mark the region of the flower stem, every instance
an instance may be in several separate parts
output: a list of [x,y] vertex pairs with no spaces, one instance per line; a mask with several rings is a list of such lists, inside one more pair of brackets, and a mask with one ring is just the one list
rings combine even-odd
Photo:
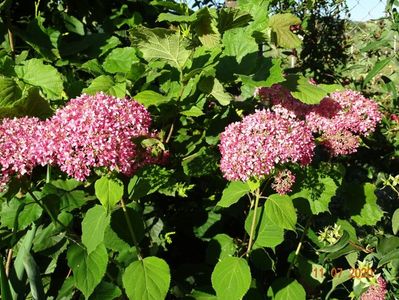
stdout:
[[135,234],[133,228],[132,224],[128,215],[125,203],[123,199],[121,199],[121,203],[122,209],[124,213],[125,218],[128,228],[130,234],[133,242],[136,248],[137,252],[137,257],[138,255],[139,260],[142,260],[142,256],[140,252],[140,248]]
[[299,242],[296,249],[295,254],[290,265],[288,269],[287,276],[287,278],[289,278],[291,274],[291,272],[293,268],[300,251],[303,244],[303,241],[311,224],[311,218],[309,218],[303,231]]
[[28,192],[29,194],[36,203],[44,210],[45,210],[50,217],[53,223],[59,224],[60,226],[66,230],[67,228],[63,223],[59,221],[57,217],[53,215],[53,214],[47,206],[43,203],[39,201],[39,199],[35,196],[33,192],[29,191]]
[[259,204],[260,194],[260,190],[258,187],[255,192],[255,198],[254,211],[251,225],[249,239],[246,254],[247,258],[248,257],[252,247],[253,243],[255,229],[256,223],[257,213],[257,209]]

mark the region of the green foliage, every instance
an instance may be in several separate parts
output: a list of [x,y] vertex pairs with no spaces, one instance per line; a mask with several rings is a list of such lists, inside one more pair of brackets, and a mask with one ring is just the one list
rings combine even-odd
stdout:
[[218,299],[241,299],[247,292],[250,286],[251,280],[251,273],[248,265],[245,259],[234,257],[227,257],[217,263],[212,273],[212,285],[215,290]]
[[[211,1],[194,1],[198,8],[193,10],[184,3],[172,1],[95,1],[55,1],[37,1],[30,8],[22,1],[0,1],[0,118],[28,116],[48,118],[68,100],[83,93],[94,94],[100,91],[118,97],[130,96],[146,107],[151,115],[157,136],[134,140],[137,147],[170,152],[164,164],[141,167],[131,176],[124,176],[116,170],[95,169],[85,182],[73,180],[54,166],[37,166],[31,174],[13,178],[0,194],[0,278],[2,299],[281,299],[346,299],[353,295],[360,298],[370,280],[366,278],[352,280],[351,270],[367,265],[387,280],[390,298],[398,297],[399,227],[398,182],[396,174],[399,151],[397,114],[398,59],[388,53],[392,34],[397,32],[397,16],[379,23],[347,24],[359,49],[348,55],[343,36],[343,23],[328,13],[342,11],[341,1],[300,1],[238,0],[233,8],[212,6]],[[227,182],[220,173],[220,136],[226,126],[259,109],[268,107],[253,95],[257,87],[269,87],[277,83],[286,86],[294,97],[309,105],[317,104],[344,83],[377,98],[384,115],[380,128],[363,140],[358,152],[350,156],[333,158],[317,147],[313,162],[305,167],[294,164],[287,165],[295,174],[297,181],[288,195],[273,195],[271,181],[275,172],[265,179]],[[299,66],[288,68],[287,55],[299,56]],[[379,36],[372,43],[369,34]],[[309,77],[314,77],[319,84],[313,84]],[[342,273],[331,275],[342,267]]]
[[140,299],[147,300],[164,299],[167,293],[170,283],[170,272],[168,264],[162,259],[155,257],[146,257],[145,259],[134,262],[127,267],[122,277],[124,288],[129,299]]

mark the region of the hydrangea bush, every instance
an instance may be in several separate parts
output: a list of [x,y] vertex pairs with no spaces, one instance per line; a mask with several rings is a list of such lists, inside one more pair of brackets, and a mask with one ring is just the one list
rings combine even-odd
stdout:
[[[306,69],[288,67],[287,55],[296,56],[303,45],[301,19],[289,13],[277,13],[272,1],[238,1],[235,8],[212,7],[197,1],[198,9],[193,10],[184,3],[157,1],[104,1],[99,5],[73,0],[43,2],[3,1],[0,5],[0,174],[0,299],[287,299],[394,299],[399,297],[398,267],[399,237],[398,123],[395,93],[387,94],[393,105],[377,101],[360,86],[350,82],[343,88],[340,73],[328,79],[335,85],[316,84]],[[392,83],[386,91],[395,91]]]

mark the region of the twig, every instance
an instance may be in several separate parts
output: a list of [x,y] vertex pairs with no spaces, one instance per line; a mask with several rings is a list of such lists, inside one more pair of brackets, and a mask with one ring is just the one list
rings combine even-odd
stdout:
[[8,251],[7,255],[7,259],[5,267],[5,271],[7,278],[9,275],[9,270],[10,272],[11,263],[13,254],[13,250],[11,247]]

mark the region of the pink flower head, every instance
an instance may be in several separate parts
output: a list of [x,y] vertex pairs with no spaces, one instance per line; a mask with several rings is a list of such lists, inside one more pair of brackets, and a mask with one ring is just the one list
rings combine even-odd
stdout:
[[55,116],[51,118],[48,125],[52,135],[51,139],[54,143],[56,162],[62,171],[79,180],[84,180],[90,173],[93,167],[105,167],[111,170],[117,170],[127,175],[131,174],[140,166],[149,159],[148,153],[140,150],[134,142],[135,138],[150,135],[149,128],[151,121],[150,113],[140,104],[130,99],[121,99],[100,93],[93,96],[84,94],[70,101],[64,108],[57,110]]
[[222,156],[221,163],[221,169],[226,179],[231,180],[240,180],[245,181],[252,177],[262,177],[268,174],[274,169],[277,164],[283,164],[289,162],[297,162],[303,164],[308,164],[311,160],[315,146],[311,132],[302,121],[267,110],[258,110],[254,114],[246,116],[241,122],[231,123],[221,135],[221,142],[219,148]]
[[376,284],[370,285],[367,291],[361,295],[361,300],[385,300],[385,298],[387,291],[387,284],[385,280],[384,280],[382,276],[378,277],[377,282]]
[[371,100],[366,98],[359,93],[351,90],[333,93],[330,97],[323,99],[319,105],[314,106],[312,110],[306,115],[306,124],[315,132],[326,132],[330,134],[345,131],[349,131],[353,133],[365,136],[374,131],[382,116],[378,109],[377,103]]
[[292,187],[295,182],[295,175],[289,170],[285,169],[280,171],[275,175],[274,180],[274,181],[271,186],[276,192],[282,195],[286,194],[292,191]]
[[16,175],[21,175],[30,174],[33,168],[37,165],[46,165],[52,154],[50,150],[45,146],[46,142],[41,138],[46,129],[44,122],[36,118],[22,117],[24,118],[4,119],[0,122],[0,185],[4,186],[11,176]]

